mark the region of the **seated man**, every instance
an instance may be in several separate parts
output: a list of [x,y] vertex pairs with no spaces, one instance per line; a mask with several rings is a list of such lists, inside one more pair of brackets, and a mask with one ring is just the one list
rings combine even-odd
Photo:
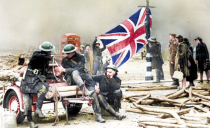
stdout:
[[96,93],[95,92],[95,82],[85,68],[85,60],[84,56],[76,52],[77,48],[73,45],[71,44],[67,44],[64,48],[62,52],[65,53],[66,53],[67,56],[63,58],[61,64],[63,66],[63,70],[61,67],[62,72],[64,72],[65,78],[68,84],[70,85],[74,82],[77,84],[81,91],[83,89],[84,83],[83,81],[85,81],[85,95],[87,95],[93,97],[94,99],[92,103],[92,106],[94,111],[96,115],[96,121],[103,123],[105,122],[105,118],[104,120],[101,115],[101,110],[99,104],[98,98]]
[[22,80],[21,84],[20,89],[23,94],[24,111],[24,115],[28,117],[27,118],[30,124],[30,128],[34,128],[39,127],[35,125],[32,119],[32,112],[31,108],[33,96],[33,94],[37,94],[37,98],[36,109],[35,113],[41,118],[43,118],[45,117],[41,110],[43,103],[43,101],[48,90],[49,86],[50,85],[46,82],[46,78],[54,78],[54,76],[52,73],[48,73],[49,62],[51,59],[51,51],[55,48],[51,43],[46,41],[47,42],[43,42],[39,47],[39,49],[42,51],[35,51],[30,59],[30,61],[27,68]]
[[[117,74],[118,70],[116,66],[112,65],[108,65],[106,68],[106,73],[103,75],[99,75],[93,76],[93,80],[94,80],[97,82],[99,82],[99,90],[96,86],[96,91],[98,94],[100,106],[104,108],[107,111],[118,119],[121,120],[126,117],[125,115],[121,115],[117,112],[115,111],[119,111],[119,108],[121,108],[121,104],[122,92],[120,88],[121,86],[121,82],[120,78],[117,77]],[[109,104],[109,103],[114,106],[115,109],[112,108]]]

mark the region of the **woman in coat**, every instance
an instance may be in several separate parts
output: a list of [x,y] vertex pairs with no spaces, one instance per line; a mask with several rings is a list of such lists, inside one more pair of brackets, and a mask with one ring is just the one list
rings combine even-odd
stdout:
[[188,61],[189,59],[190,66],[188,66],[189,72],[190,75],[186,77],[186,81],[189,81],[190,85],[191,86],[195,86],[193,82],[193,81],[197,79],[197,67],[193,58],[193,49],[190,45],[189,41],[186,37],[185,39],[184,37],[183,42],[187,47],[188,49]]
[[195,59],[196,58],[195,62],[198,66],[198,70],[200,74],[200,79],[199,83],[203,83],[203,71],[205,71],[207,79],[207,83],[209,83],[209,74],[208,72],[209,68],[208,64],[209,66],[209,53],[207,47],[205,43],[203,43],[202,39],[200,37],[196,37],[198,38],[195,38],[196,44],[197,42],[196,51],[196,55]]
[[176,66],[177,70],[179,70],[183,73],[182,88],[186,88],[186,77],[190,75],[189,72],[188,65],[189,67],[188,56],[188,50],[187,46],[183,43],[183,37],[179,35],[177,38],[178,38],[179,45],[178,46],[176,57],[176,63],[177,61]]

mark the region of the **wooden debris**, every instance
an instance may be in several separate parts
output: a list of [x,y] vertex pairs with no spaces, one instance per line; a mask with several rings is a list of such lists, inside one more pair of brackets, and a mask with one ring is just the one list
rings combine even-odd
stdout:
[[174,86],[160,86],[156,87],[150,87],[152,88],[148,87],[149,88],[144,87],[132,88],[127,89],[124,91],[145,91],[158,90],[164,90],[171,89],[175,89],[178,87]]
[[[209,112],[210,104],[210,97],[207,96],[209,96],[210,88],[202,87],[190,87],[189,90],[183,89],[180,90],[175,92],[164,95],[153,97],[152,97],[150,92],[146,94],[129,96],[124,99],[129,99],[133,104],[130,109],[125,110],[128,112],[132,112],[153,115],[151,116],[141,116],[139,120],[139,126],[146,128],[148,126],[164,127],[177,128],[196,127],[195,128],[199,127],[200,128],[206,128],[208,127],[208,123],[210,123],[210,110]],[[133,87],[125,90],[128,91],[147,91],[154,90],[169,89],[173,89],[177,87],[175,86],[165,86],[159,85],[161,86],[137,87]],[[169,106],[167,110],[167,107],[161,107],[164,109],[159,109],[161,108],[157,106],[159,105],[163,106],[161,105]],[[177,99],[181,97],[187,97],[183,100],[181,99]],[[181,110],[176,110],[179,108]]]

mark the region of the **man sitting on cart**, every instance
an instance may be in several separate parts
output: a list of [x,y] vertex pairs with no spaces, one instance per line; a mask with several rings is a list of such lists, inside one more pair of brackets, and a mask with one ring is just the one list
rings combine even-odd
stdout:
[[54,50],[55,47],[49,42],[45,41],[39,47],[39,49],[42,51],[35,51],[31,57],[27,68],[22,80],[21,84],[20,89],[23,94],[24,111],[24,115],[27,116],[27,120],[28,120],[30,124],[30,128],[37,128],[38,126],[34,124],[33,120],[32,119],[32,112],[31,107],[33,98],[33,94],[37,94],[37,98],[36,109],[35,114],[36,114],[41,118],[45,118],[45,117],[41,110],[43,104],[44,98],[45,100],[45,95],[48,91],[49,85],[46,81],[46,78],[54,78],[54,76],[52,73],[48,73],[49,62],[51,59],[51,51]]
[[65,78],[67,82],[69,85],[74,84],[76,83],[80,89],[81,90],[83,90],[84,82],[85,80],[85,95],[93,97],[94,99],[92,103],[93,110],[96,115],[96,121],[103,123],[105,122],[105,118],[104,120],[101,115],[101,111],[97,95],[95,91],[95,86],[96,84],[89,72],[85,69],[85,60],[84,56],[76,52],[77,49],[78,48],[71,44],[67,44],[64,48],[62,52],[66,54],[67,56],[63,58],[61,64],[63,67],[63,69],[59,69],[63,72],[64,72]]

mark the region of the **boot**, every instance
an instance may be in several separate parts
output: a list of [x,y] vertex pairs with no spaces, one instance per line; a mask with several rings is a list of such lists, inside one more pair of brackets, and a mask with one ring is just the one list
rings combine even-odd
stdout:
[[81,86],[79,87],[81,91],[83,91],[83,87],[84,87],[84,93],[86,96],[90,96],[91,97],[94,92],[95,91],[90,91],[85,87],[83,86]]
[[39,127],[35,124],[33,123],[35,122],[31,121],[28,123],[30,124],[30,128],[37,128]]
[[39,118],[43,118],[41,119],[45,118],[45,116],[39,108],[36,108],[35,113],[35,114],[39,116]]
[[101,114],[96,114],[96,121],[101,123],[105,123],[106,121],[106,120],[102,118]]
[[116,111],[115,116],[118,120],[123,120],[121,119],[126,118],[126,115],[123,115],[122,113],[122,115],[117,112]]
[[117,112],[115,112],[115,110],[109,105],[104,109],[107,111],[112,115],[114,116],[119,120],[121,120],[126,117],[126,115],[122,115]]

